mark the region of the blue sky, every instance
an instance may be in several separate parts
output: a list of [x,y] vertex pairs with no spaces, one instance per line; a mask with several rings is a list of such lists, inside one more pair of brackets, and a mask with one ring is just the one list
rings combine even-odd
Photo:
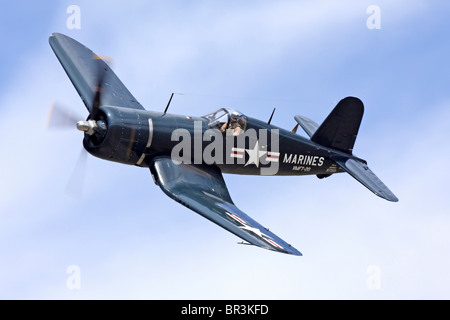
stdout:
[[[449,271],[450,227],[448,185],[450,96],[448,88],[450,77],[449,4],[438,1],[351,1],[317,1],[230,1],[220,4],[203,1],[134,1],[127,3],[116,1],[44,1],[32,5],[22,0],[4,6],[0,16],[0,34],[3,40],[1,55],[0,129],[2,136],[2,178],[0,182],[0,298],[8,299],[449,299],[450,285]],[[51,32],[67,33],[96,52],[114,58],[114,70],[137,99],[149,110],[163,110],[171,92],[184,92],[173,99],[170,112],[200,116],[223,106],[233,107],[250,116],[267,120],[274,106],[278,108],[271,123],[289,129],[295,125],[293,116],[299,113],[320,123],[340,99],[350,95],[359,97],[365,103],[365,113],[355,147],[355,154],[368,160],[369,166],[401,200],[394,204],[378,198],[345,173],[322,180],[313,177],[251,177],[224,175],[232,197],[241,209],[300,250],[305,256],[294,257],[236,244],[239,239],[168,198],[154,184],[148,170],[112,163],[89,157],[82,199],[70,198],[63,192],[82,148],[82,135],[75,130],[47,131],[45,125],[50,103],[54,100],[85,117],[87,112],[47,42]],[[81,8],[81,29],[68,30],[66,7],[74,4]],[[369,30],[366,25],[369,5],[380,7],[381,29]],[[81,288],[69,289],[67,267],[78,266]],[[380,281],[377,287],[370,286],[374,277]]]

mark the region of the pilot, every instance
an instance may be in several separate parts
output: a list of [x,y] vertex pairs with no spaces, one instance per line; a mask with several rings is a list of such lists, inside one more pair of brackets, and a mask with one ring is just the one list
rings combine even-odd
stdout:
[[[230,135],[236,136],[244,132],[245,122],[245,120],[243,116],[232,115],[230,120],[230,124],[228,127],[227,134],[232,134]],[[225,122],[222,126],[220,131],[225,132],[227,128],[228,122]]]

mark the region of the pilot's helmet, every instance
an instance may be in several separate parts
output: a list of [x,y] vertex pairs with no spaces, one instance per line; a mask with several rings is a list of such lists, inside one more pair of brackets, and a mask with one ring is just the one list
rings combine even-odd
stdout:
[[233,128],[237,127],[239,125],[238,120],[236,117],[232,116],[231,115],[230,123],[230,127]]
[[241,127],[244,127],[245,123],[245,119],[244,116],[239,116],[236,120]]

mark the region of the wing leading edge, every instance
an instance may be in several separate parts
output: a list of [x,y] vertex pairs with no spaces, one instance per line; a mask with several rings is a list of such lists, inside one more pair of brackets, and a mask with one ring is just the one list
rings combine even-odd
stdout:
[[270,250],[293,255],[302,255],[298,250],[293,247],[251,218],[234,205],[232,201],[221,173],[219,169],[212,166],[179,164],[174,162],[168,157],[162,157],[154,160],[151,170],[155,178],[156,182],[165,193],[173,199],[232,233],[244,240],[250,244]]

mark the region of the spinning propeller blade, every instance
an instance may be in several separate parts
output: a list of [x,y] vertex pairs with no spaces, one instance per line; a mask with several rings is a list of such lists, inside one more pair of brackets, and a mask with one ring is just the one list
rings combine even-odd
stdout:
[[83,148],[80,153],[75,168],[74,168],[67,185],[65,190],[66,194],[74,198],[80,199],[82,197],[85,180],[86,169],[87,159],[87,151]]
[[97,83],[94,89],[95,93],[92,105],[93,107],[88,118],[89,119],[93,119],[97,115],[99,107],[101,106],[101,97],[103,90],[104,81],[107,70],[102,64],[103,60],[99,59],[101,58],[96,58],[97,61],[98,59],[98,72]]
[[[94,89],[95,93],[92,104],[93,108],[87,118],[87,121],[80,121],[81,117],[75,114],[67,108],[57,105],[55,101],[52,102],[49,109],[47,120],[47,129],[52,128],[73,128],[76,126],[80,130],[85,132],[88,134],[93,134],[96,130],[100,130],[95,120],[94,120],[98,114],[101,103],[102,95],[104,88],[104,82],[107,70],[102,62],[105,61],[99,56],[94,56],[93,59],[98,61],[98,73],[96,85]],[[82,195],[85,182],[86,167],[87,161],[87,151],[83,148],[80,153],[65,190],[65,193],[72,197],[79,199]]]
[[79,118],[77,115],[68,109],[59,105],[53,100],[49,108],[47,119],[46,127],[47,129],[62,128],[72,128]]

